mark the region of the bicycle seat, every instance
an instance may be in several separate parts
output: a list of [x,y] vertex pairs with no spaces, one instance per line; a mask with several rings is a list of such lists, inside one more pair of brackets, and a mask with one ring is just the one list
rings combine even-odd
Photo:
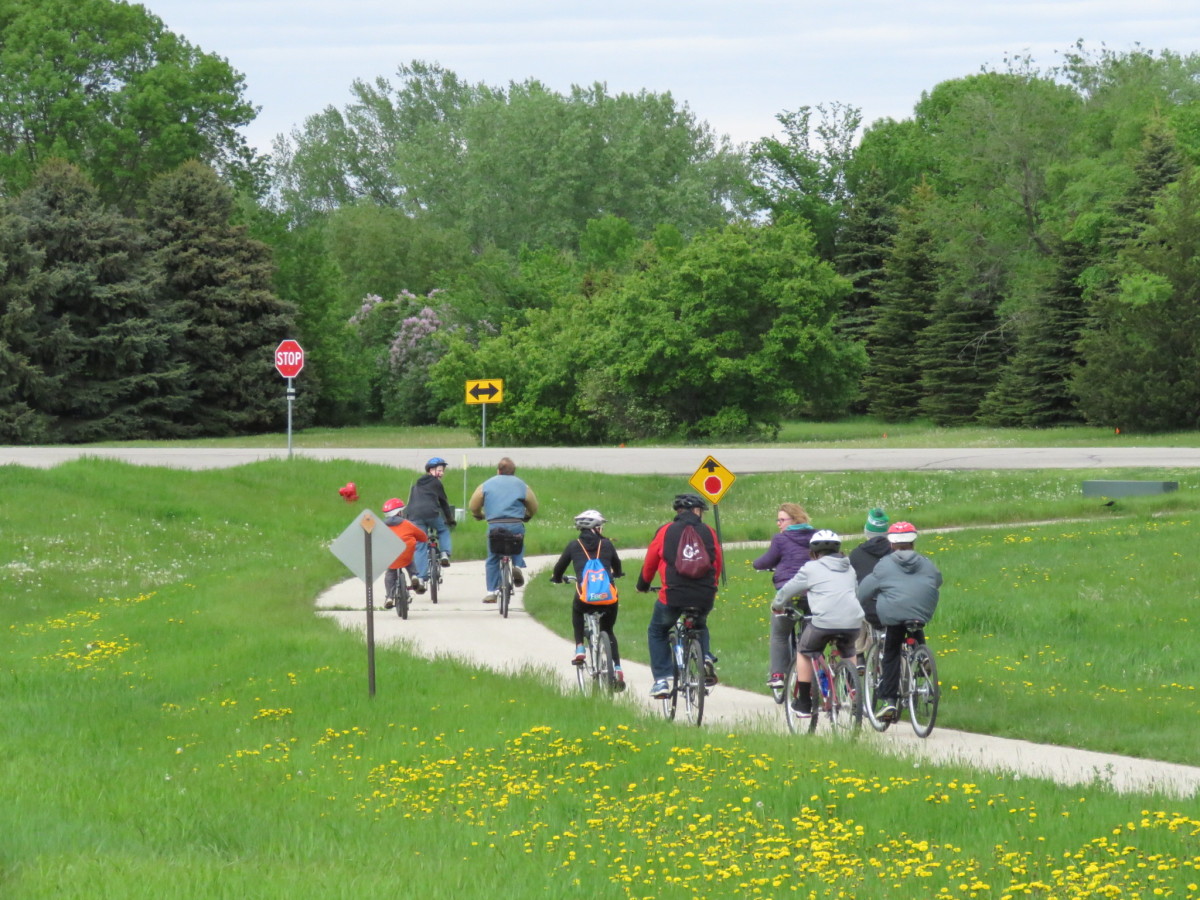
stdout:
[[906,620],[902,623],[906,630],[911,632],[925,629],[926,622],[921,620],[913,619]]

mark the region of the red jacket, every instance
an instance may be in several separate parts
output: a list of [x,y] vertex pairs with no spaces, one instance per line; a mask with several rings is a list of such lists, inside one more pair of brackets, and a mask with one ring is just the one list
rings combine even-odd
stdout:
[[406,567],[412,562],[415,549],[417,543],[423,543],[428,541],[427,533],[405,518],[396,523],[387,526],[405,542],[407,548],[389,565],[389,569],[398,569]]
[[[717,591],[717,585],[723,565],[723,554],[714,530],[702,522],[699,517],[689,511],[680,511],[673,520],[659,529],[647,550],[638,583],[638,590],[646,590],[657,574],[660,585],[658,602],[674,607],[693,607],[706,611],[712,608]],[[689,524],[695,528],[709,553],[713,565],[708,575],[698,579],[686,578],[675,571],[674,562],[681,532]]]

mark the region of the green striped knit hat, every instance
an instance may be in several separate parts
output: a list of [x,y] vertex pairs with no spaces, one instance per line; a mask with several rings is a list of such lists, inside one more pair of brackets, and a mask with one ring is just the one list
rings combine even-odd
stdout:
[[865,532],[869,534],[882,534],[887,532],[890,520],[882,508],[873,508],[869,510],[865,526]]

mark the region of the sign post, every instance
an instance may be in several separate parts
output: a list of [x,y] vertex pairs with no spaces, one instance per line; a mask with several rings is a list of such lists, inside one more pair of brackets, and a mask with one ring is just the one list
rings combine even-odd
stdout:
[[389,563],[405,551],[406,543],[388,527],[379,527],[381,521],[369,510],[364,510],[342,533],[330,546],[330,550],[357,576],[366,583],[366,635],[368,655],[368,680],[369,696],[373,698],[375,694],[375,674],[374,613],[373,584],[388,567]]
[[481,446],[486,448],[486,410],[488,404],[503,402],[504,386],[503,380],[498,379],[466,381],[466,404],[471,405],[481,405],[482,426],[481,431]]
[[[719,516],[719,502],[737,477],[719,463],[714,457],[708,456],[689,480],[689,484],[695,488],[712,502],[714,514],[714,525],[717,535],[717,540],[721,542],[721,532]],[[722,585],[727,584],[727,576],[724,568],[721,569]]]
[[293,379],[304,368],[304,352],[301,346],[294,340],[288,339],[281,342],[276,349],[274,358],[275,366],[280,375],[287,379],[286,397],[287,401],[287,436],[288,458],[292,458],[292,436],[293,404],[296,394]]

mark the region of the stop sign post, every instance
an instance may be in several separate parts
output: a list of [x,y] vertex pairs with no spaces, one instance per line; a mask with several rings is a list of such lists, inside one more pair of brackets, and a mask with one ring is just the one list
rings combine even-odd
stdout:
[[292,379],[297,376],[304,367],[304,350],[296,340],[287,339],[282,341],[275,350],[274,361],[275,366],[280,375],[287,379],[286,397],[287,401],[287,424],[288,458],[292,457],[292,420],[293,404],[296,394]]

